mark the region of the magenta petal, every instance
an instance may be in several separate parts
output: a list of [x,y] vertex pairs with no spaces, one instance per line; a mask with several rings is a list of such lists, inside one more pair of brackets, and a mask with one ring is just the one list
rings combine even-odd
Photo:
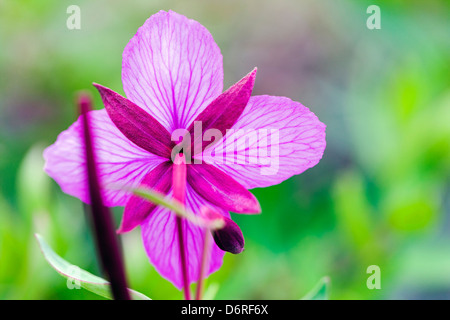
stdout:
[[[92,136],[96,143],[95,148],[100,182],[102,186],[102,196],[106,206],[124,206],[130,197],[129,193],[117,189],[117,185],[134,186],[140,182],[149,171],[165,160],[165,159],[149,153],[128,140],[115,126],[104,109],[89,112]],[[86,203],[90,203],[89,192],[87,186],[86,163],[84,151],[82,117],[60,134],[54,144],[45,149],[44,154],[45,164],[44,171],[58,183],[63,191],[78,198]],[[110,184],[115,184],[116,188],[109,188]]]
[[[226,133],[226,130],[232,128],[244,110],[248,102],[252,92],[256,75],[257,69],[255,69],[211,102],[206,109],[201,112],[191,124],[188,129],[190,135],[196,139],[192,141],[191,149],[192,155],[199,153],[212,143],[209,141],[203,141],[202,137],[194,134],[194,130],[195,122],[201,122],[202,128],[202,133],[209,129],[215,129],[220,131],[223,137]],[[201,149],[193,146],[197,144],[202,145]]]
[[222,92],[223,84],[223,70],[222,57],[220,50],[208,30],[200,24],[172,11],[167,12],[161,11],[149,18],[129,42],[123,52],[122,75],[123,87],[127,97],[149,113],[163,125],[170,132],[179,128],[186,128],[199,113],[216,97]]
[[[176,216],[163,207],[158,207],[144,222],[141,226],[143,243],[151,264],[155,267],[159,274],[174,284],[178,289],[182,289],[182,271],[180,265],[180,258],[176,220]],[[200,264],[204,241],[205,230],[183,219],[183,231],[189,278],[190,283],[198,281],[200,270]],[[206,205],[206,201],[196,194],[188,184],[186,191],[186,207],[196,214],[199,214],[201,206]],[[211,244],[211,256],[209,262],[208,274],[212,273],[218,270],[222,264],[224,253],[212,240],[208,242]],[[225,217],[229,217],[229,213],[218,208],[214,208]],[[209,233],[208,236],[212,237]]]
[[169,133],[156,119],[132,102],[110,89],[97,84],[93,84],[98,90],[110,118],[120,131],[130,140],[138,146],[154,154],[162,157],[169,158],[174,144]]
[[197,164],[189,165],[187,179],[188,182],[198,194],[211,203],[225,210],[240,213],[260,213],[261,209],[259,203],[252,193],[247,190],[240,184],[222,171],[209,164],[204,163],[202,164]]
[[[259,187],[266,187],[277,184],[314,166],[320,161],[326,147],[325,132],[326,127],[317,117],[314,113],[300,103],[285,97],[265,96],[252,96],[247,107],[232,129],[227,134],[220,144],[215,145],[211,150],[207,149],[202,156],[203,161],[213,164],[225,172],[248,189]],[[252,143],[248,143],[250,135],[256,137]]]
[[[131,230],[142,223],[145,219],[157,206],[141,197],[135,196],[131,196],[125,207],[121,224],[118,233],[123,233]],[[144,188],[148,188],[166,195],[169,191],[172,183],[172,164],[169,162],[165,162],[160,164],[146,175],[139,186]]]

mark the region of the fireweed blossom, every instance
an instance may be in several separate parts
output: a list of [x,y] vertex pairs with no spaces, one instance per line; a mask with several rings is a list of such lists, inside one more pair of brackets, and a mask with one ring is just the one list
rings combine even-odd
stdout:
[[[96,85],[106,109],[90,111],[92,131],[95,142],[100,180],[104,186],[103,195],[106,206],[125,206],[119,233],[127,232],[141,225],[143,243],[150,261],[161,275],[172,282],[178,288],[182,288],[183,280],[177,231],[176,216],[167,209],[155,205],[124,191],[106,188],[109,184],[148,187],[172,197],[174,193],[173,174],[179,170],[172,160],[174,147],[182,137],[186,162],[183,194],[185,207],[197,214],[203,206],[210,207],[228,219],[230,211],[237,213],[260,213],[259,202],[247,189],[275,185],[316,165],[321,158],[325,147],[325,125],[306,107],[285,97],[265,96],[251,96],[256,73],[256,69],[224,92],[222,56],[210,33],[200,24],[174,12],[161,11],[148,19],[126,46],[123,53],[122,78],[126,98],[103,86]],[[63,191],[89,204],[82,141],[82,123],[80,119],[59,135],[56,142],[44,151],[45,170],[61,187]],[[205,234],[201,228],[183,219],[182,227],[189,282],[198,281],[201,255]],[[208,274],[220,269],[224,253],[214,241],[208,241],[211,245]],[[228,157],[245,158],[256,151],[263,161],[214,161]],[[267,133],[254,135],[252,143],[235,137],[250,130]],[[223,139],[203,139],[211,128],[223,134]],[[276,160],[277,170],[265,175],[262,170]],[[194,123],[201,123],[200,141],[195,132]],[[215,239],[221,247],[227,237],[224,233]],[[227,133],[227,129],[234,129],[233,133]],[[184,139],[189,135],[194,139]]]

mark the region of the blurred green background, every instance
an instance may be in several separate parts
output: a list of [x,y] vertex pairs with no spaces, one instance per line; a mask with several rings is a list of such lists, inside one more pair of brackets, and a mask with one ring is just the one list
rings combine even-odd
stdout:
[[[171,9],[198,21],[209,29],[222,51],[224,59],[225,89],[257,65],[258,73],[254,93],[287,96],[308,106],[327,126],[327,148],[321,162],[315,167],[277,186],[253,190],[262,205],[263,214],[258,216],[232,216],[241,227],[246,239],[246,250],[238,256],[227,255],[222,269],[207,279],[207,290],[218,299],[299,299],[311,289],[323,275],[331,277],[331,299],[450,299],[450,182],[450,47],[449,26],[450,6],[447,1],[252,0],[212,1],[76,1],[81,9],[81,30],[68,30],[66,8],[73,2],[57,0],[34,1],[0,0],[0,299],[98,299],[86,290],[69,290],[64,279],[49,266],[39,251],[34,233],[41,233],[56,252],[72,263],[100,276],[89,225],[79,200],[62,193],[58,185],[43,173],[42,150],[75,120],[74,96],[77,91],[87,89],[94,95],[97,109],[103,106],[91,83],[98,82],[123,94],[121,79],[121,56],[123,48],[148,17],[158,11]],[[139,229],[122,237],[130,286],[154,299],[181,299],[182,294],[157,274],[148,261],[141,243]],[[381,7],[381,30],[368,30],[366,7],[375,3]],[[381,269],[381,290],[369,290],[366,285],[368,265],[378,265]],[[122,208],[115,208],[115,217],[118,224]]]

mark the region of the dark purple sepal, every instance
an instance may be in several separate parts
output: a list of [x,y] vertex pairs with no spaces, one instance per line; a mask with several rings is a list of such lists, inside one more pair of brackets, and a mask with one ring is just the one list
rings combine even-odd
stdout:
[[[231,129],[241,115],[249,101],[254,85],[257,69],[255,69],[220,95],[205,108],[196,118],[191,124],[188,129],[190,136],[195,138],[192,139],[190,153],[191,151],[192,156],[202,152],[206,147],[214,145],[217,141],[203,141],[202,137],[204,132],[209,129],[218,129],[224,138],[227,129]],[[201,122],[202,128],[201,136],[194,134],[194,130],[195,122]]]
[[190,185],[198,194],[211,203],[225,210],[237,213],[260,213],[261,209],[259,203],[253,194],[232,178],[217,168],[209,164],[204,163],[200,164],[187,165],[187,180]]
[[93,85],[96,87],[100,94],[106,110],[112,121],[116,126],[127,138],[138,146],[156,155],[166,158],[170,158],[173,145],[175,144],[171,140],[171,136],[167,130],[153,117],[137,105],[110,89],[95,83]]

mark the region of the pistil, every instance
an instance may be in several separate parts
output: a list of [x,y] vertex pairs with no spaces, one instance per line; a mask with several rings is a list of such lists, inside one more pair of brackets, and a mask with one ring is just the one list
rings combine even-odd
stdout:
[[[185,202],[186,186],[186,160],[184,154],[181,153],[176,156],[174,160],[173,173],[173,198],[177,201],[184,206]],[[177,215],[176,219],[178,238],[180,259],[180,263],[182,272],[182,276],[183,288],[185,300],[191,300],[189,285],[189,275],[186,256],[186,251],[184,238],[183,225],[185,222],[181,217]]]

